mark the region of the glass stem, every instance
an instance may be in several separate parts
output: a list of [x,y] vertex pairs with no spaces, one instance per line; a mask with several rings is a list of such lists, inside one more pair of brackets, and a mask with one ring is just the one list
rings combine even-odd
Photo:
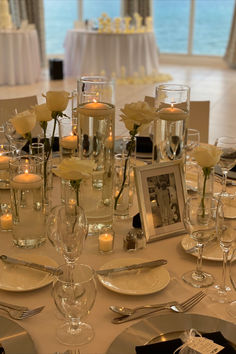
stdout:
[[222,171],[223,173],[222,189],[222,194],[225,194],[226,192],[226,187],[227,179],[228,171]]
[[228,257],[229,249],[225,248],[224,247],[223,254],[223,262],[222,275],[221,284],[220,286],[223,291],[225,291],[226,276],[227,266]]
[[198,255],[197,262],[196,271],[199,275],[202,271],[202,259],[203,249],[204,245],[201,243],[200,243],[197,245],[198,249]]

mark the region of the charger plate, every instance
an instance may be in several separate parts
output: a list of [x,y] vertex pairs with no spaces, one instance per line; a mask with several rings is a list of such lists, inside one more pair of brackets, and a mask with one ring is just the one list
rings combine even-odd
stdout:
[[107,350],[106,354],[115,354],[119,353],[132,354],[136,353],[135,348],[136,346],[166,341],[179,338],[184,331],[193,328],[201,332],[207,333],[220,331],[224,337],[236,347],[236,339],[235,335],[236,331],[236,326],[234,323],[222,320],[217,318],[195,314],[171,313],[172,314],[158,315],[144,319],[134,324],[126,329],[119,335],[115,339]]
[[24,328],[20,326],[15,322],[7,318],[0,316],[0,343],[4,349],[5,353],[10,354],[37,354],[37,351],[32,340],[30,336]]

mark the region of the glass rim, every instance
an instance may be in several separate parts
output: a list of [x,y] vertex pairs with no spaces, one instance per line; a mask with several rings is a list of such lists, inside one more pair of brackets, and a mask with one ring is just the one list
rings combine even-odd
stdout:
[[189,93],[190,89],[190,86],[182,84],[161,84],[156,87],[156,91],[158,91],[158,89],[162,89],[164,92],[164,90],[167,91],[188,91]]
[[43,158],[42,158],[37,155],[25,154],[27,155],[15,156],[10,160],[9,165],[12,166],[16,166],[14,165],[18,164],[22,162],[22,163],[26,163],[25,160],[29,160],[29,165],[30,163],[30,161],[34,160],[38,162],[36,163],[43,164]]
[[115,80],[106,76],[94,75],[88,76],[90,75],[84,75],[86,76],[81,76],[78,80],[79,83],[84,83],[101,85],[108,84],[114,84]]

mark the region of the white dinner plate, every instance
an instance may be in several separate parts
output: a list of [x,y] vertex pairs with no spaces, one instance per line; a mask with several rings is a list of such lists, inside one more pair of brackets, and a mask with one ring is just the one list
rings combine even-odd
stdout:
[[[114,273],[110,273],[109,275],[105,276],[98,275],[98,279],[104,286],[110,290],[121,294],[134,295],[142,295],[151,294],[159,291],[165,288],[168,284],[170,280],[170,275],[165,266],[161,266],[153,268],[146,268]],[[120,259],[115,259],[103,265],[100,269],[104,269],[117,267],[150,261],[150,260],[138,258],[118,258]]]
[[[27,267],[9,264],[0,261],[0,289],[3,290],[15,292],[22,292],[29,291],[41,288],[49,284],[53,281],[54,277],[52,274],[42,271]],[[31,262],[32,262],[49,266],[58,267],[58,264],[52,259],[46,256],[38,255],[26,255],[23,257],[14,257],[16,258]]]
[[183,334],[184,331],[189,330],[193,328],[203,333],[208,333],[220,331],[225,338],[235,345],[236,341],[235,337],[236,327],[234,323],[222,320],[221,319],[212,317],[195,314],[189,314],[181,313],[175,314],[170,314],[156,315],[136,323],[127,328],[119,335],[115,339],[107,350],[106,354],[115,354],[119,353],[132,354],[136,353],[135,347],[151,343],[163,342],[168,340],[180,338]]
[[[223,253],[220,247],[219,242],[215,241],[213,242],[211,242],[204,247],[203,252],[203,259],[214,261],[223,261]],[[196,246],[197,243],[188,235],[185,235],[181,241],[181,245],[186,252],[188,253],[188,250],[195,246]],[[197,257],[198,253],[197,249],[196,251],[189,253],[190,254]],[[230,251],[229,258],[230,256],[232,251]]]

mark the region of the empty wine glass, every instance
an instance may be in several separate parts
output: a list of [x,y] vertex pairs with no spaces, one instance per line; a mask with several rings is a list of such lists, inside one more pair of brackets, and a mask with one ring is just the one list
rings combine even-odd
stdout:
[[94,304],[96,295],[96,289],[95,272],[88,265],[82,264],[77,264],[72,269],[66,265],[62,265],[58,269],[62,271],[60,275],[57,276],[53,283],[52,295],[56,306],[60,313],[68,320],[56,329],[56,338],[62,343],[66,345],[83,345],[91,341],[94,336],[94,332],[92,326],[82,321],[89,314]]
[[208,196],[203,197],[199,195],[197,196],[188,198],[184,210],[184,222],[187,230],[192,238],[197,242],[198,252],[197,266],[195,270],[184,273],[182,277],[185,282],[193,286],[198,288],[211,286],[214,280],[212,275],[208,273],[202,271],[202,258],[203,250],[205,243],[212,239],[216,237],[218,230],[218,225],[220,212],[222,212],[222,207],[221,202],[216,199]]
[[14,127],[10,121],[6,121],[5,124],[4,129],[5,127],[5,133],[6,137],[8,140],[10,145],[16,147],[17,156],[21,154],[22,147],[23,148],[27,142],[27,139],[21,135],[17,133]]
[[218,164],[222,170],[223,178],[222,191],[220,192],[220,196],[223,197],[228,197],[232,196],[226,191],[226,186],[227,178],[229,170],[235,166],[236,162],[236,138],[234,137],[233,137],[224,136],[217,139],[215,145],[221,148],[222,152],[219,163]]
[[199,130],[195,129],[188,128],[187,131],[187,142],[185,147],[186,155],[186,162],[192,162],[191,155],[191,151],[193,151],[198,145],[199,147],[200,139],[200,134]]
[[183,122],[181,121],[177,121],[175,122],[168,122],[167,127],[167,134],[166,149],[166,153],[168,157],[170,160],[174,160],[180,158],[182,154],[183,146],[184,135]]
[[196,191],[198,186],[196,177],[198,174],[198,168],[199,168],[197,164],[194,160],[191,155],[191,153],[200,143],[200,132],[196,129],[192,129],[188,128],[187,131],[187,141],[185,146],[186,158],[185,166],[186,184],[188,190],[194,190]]
[[[236,249],[234,249],[234,250],[231,257],[230,261],[230,265],[229,270],[231,283],[233,287],[233,288],[236,292]],[[236,300],[235,300],[228,305],[227,309],[230,315],[236,318]]]
[[226,284],[226,280],[228,260],[229,254],[231,247],[235,240],[235,234],[236,220],[234,219],[224,218],[222,228],[221,226],[218,233],[219,243],[220,241],[220,246],[223,252],[223,264],[222,275],[220,284],[217,284],[210,288],[208,294],[213,301],[221,303],[227,303],[232,301],[232,289]]

